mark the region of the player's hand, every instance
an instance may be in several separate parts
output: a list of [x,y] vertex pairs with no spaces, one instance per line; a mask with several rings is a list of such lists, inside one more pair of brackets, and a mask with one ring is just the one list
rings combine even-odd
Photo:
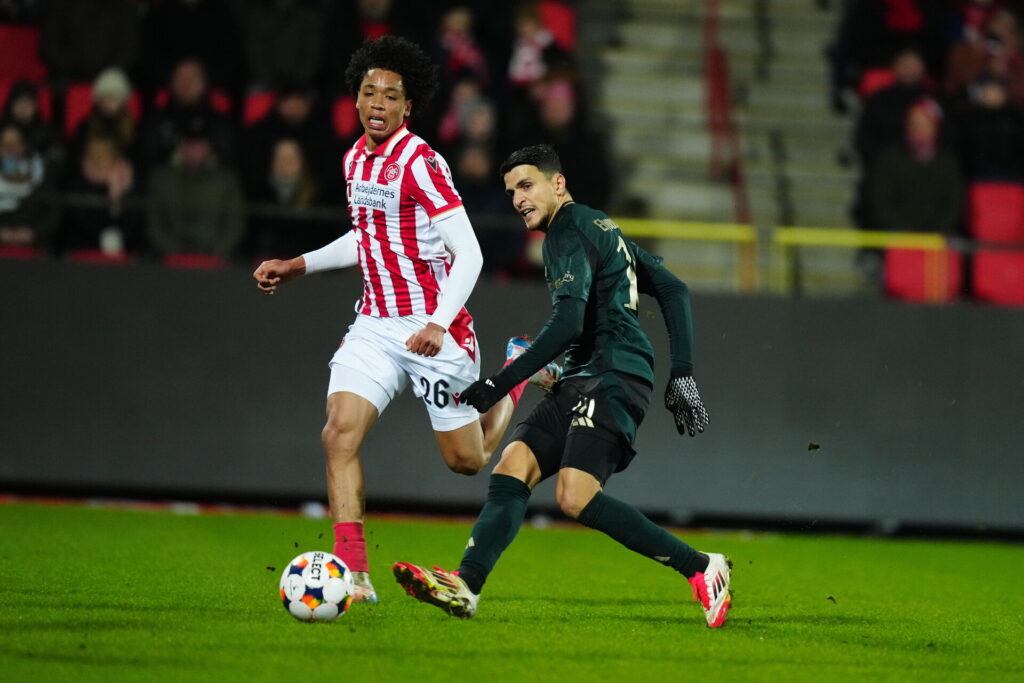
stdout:
[[681,435],[688,433],[693,438],[698,432],[702,433],[709,422],[708,414],[703,404],[692,375],[680,373],[677,377],[675,371],[668,384],[665,394],[665,406],[673,415],[677,430]]
[[446,330],[435,323],[429,323],[410,337],[406,343],[407,349],[412,352],[423,356],[432,357],[438,354],[442,347]]
[[289,281],[305,273],[305,261],[301,256],[290,260],[281,260],[275,259],[262,262],[252,274],[261,292],[273,295],[278,285]]
[[497,387],[493,378],[486,378],[473,383],[460,394],[460,401],[469,405],[476,409],[480,413],[485,413],[507,394],[507,390],[503,391]]

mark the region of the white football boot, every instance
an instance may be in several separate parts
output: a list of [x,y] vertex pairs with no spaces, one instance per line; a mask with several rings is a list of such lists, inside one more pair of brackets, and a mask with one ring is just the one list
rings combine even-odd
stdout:
[[437,567],[430,569],[403,562],[398,562],[393,565],[393,574],[409,595],[422,602],[439,607],[451,616],[466,618],[472,617],[476,612],[480,596],[471,592],[466,584],[456,573],[446,571]]
[[732,562],[722,554],[712,553],[705,553],[709,559],[709,563],[704,572],[700,572],[688,580],[692,586],[694,600],[700,603],[704,609],[707,623],[710,628],[718,628],[724,624],[732,602],[730,587]]
[[375,604],[379,603],[379,599],[371,582],[368,572],[351,572],[354,587],[353,598],[353,602],[362,602]]

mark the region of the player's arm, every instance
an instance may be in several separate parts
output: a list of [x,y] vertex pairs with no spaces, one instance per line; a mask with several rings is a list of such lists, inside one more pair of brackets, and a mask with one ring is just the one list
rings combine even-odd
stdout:
[[496,375],[476,382],[462,392],[459,398],[481,412],[485,412],[512,389],[567,350],[583,331],[586,302],[576,297],[565,297],[557,300],[553,308],[552,315],[526,351]]
[[672,370],[693,373],[693,327],[689,293],[687,285],[662,265],[660,258],[652,255],[637,246],[637,278],[638,290],[653,297],[657,300],[664,319],[669,339]]
[[451,211],[433,223],[447,248],[453,254],[453,262],[435,310],[426,326],[412,335],[407,341],[407,347],[410,351],[426,356],[434,356],[440,351],[447,329],[463,307],[471,294],[482,268],[483,261],[482,252],[467,214],[463,208],[459,207]]
[[259,289],[268,294],[274,294],[278,285],[285,283],[302,275],[320,271],[336,269],[355,265],[358,261],[355,232],[351,230],[344,235],[323,247],[291,259],[284,260],[274,259],[262,262],[253,273]]
[[[592,275],[596,270],[596,253],[586,241],[574,234],[558,236],[547,235],[545,245],[545,265],[549,272],[571,273],[573,277],[560,279],[553,292],[554,302],[551,316],[527,350],[495,376],[474,383],[461,394],[461,398],[481,412],[485,412],[510,390],[566,351],[584,329],[587,301]],[[552,259],[552,253],[561,253],[561,258]],[[554,243],[559,246],[550,247]]]
[[708,423],[708,415],[698,391],[693,375],[693,328],[689,294],[686,284],[665,268],[659,259],[636,246],[638,288],[640,292],[651,295],[657,299],[664,318],[669,338],[671,365],[671,372],[665,395],[665,406],[673,415],[677,430],[681,434],[689,433],[691,437],[704,430]]

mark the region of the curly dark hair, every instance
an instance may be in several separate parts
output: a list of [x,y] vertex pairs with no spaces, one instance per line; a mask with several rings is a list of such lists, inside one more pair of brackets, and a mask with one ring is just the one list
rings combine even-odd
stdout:
[[421,111],[433,96],[438,87],[437,68],[418,45],[406,39],[391,35],[386,35],[374,40],[367,41],[353,53],[345,71],[344,77],[351,93],[356,96],[366,73],[373,68],[380,68],[397,73],[402,77],[407,99],[412,101]]
[[553,146],[546,144],[538,144],[522,148],[514,152],[499,166],[499,178],[503,178],[511,169],[521,165],[534,165],[547,176],[563,172],[559,156]]

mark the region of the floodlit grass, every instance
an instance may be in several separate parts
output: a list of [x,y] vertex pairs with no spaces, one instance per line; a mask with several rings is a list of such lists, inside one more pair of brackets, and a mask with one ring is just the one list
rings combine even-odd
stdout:
[[370,519],[368,541],[380,606],[356,605],[334,624],[304,624],[289,617],[275,595],[281,569],[299,551],[331,548],[329,523],[289,515],[183,515],[70,506],[0,505],[0,677],[5,681],[217,680],[458,681],[890,680],[1019,679],[1024,675],[1024,590],[1024,549],[1018,545],[735,533],[683,533],[697,548],[727,552],[734,560],[735,603],[728,625],[716,631],[708,630],[684,580],[666,568],[628,552],[600,534],[580,528],[524,528],[491,577],[474,620],[458,620],[405,596],[388,571],[395,560],[456,566],[469,531],[469,521]]

